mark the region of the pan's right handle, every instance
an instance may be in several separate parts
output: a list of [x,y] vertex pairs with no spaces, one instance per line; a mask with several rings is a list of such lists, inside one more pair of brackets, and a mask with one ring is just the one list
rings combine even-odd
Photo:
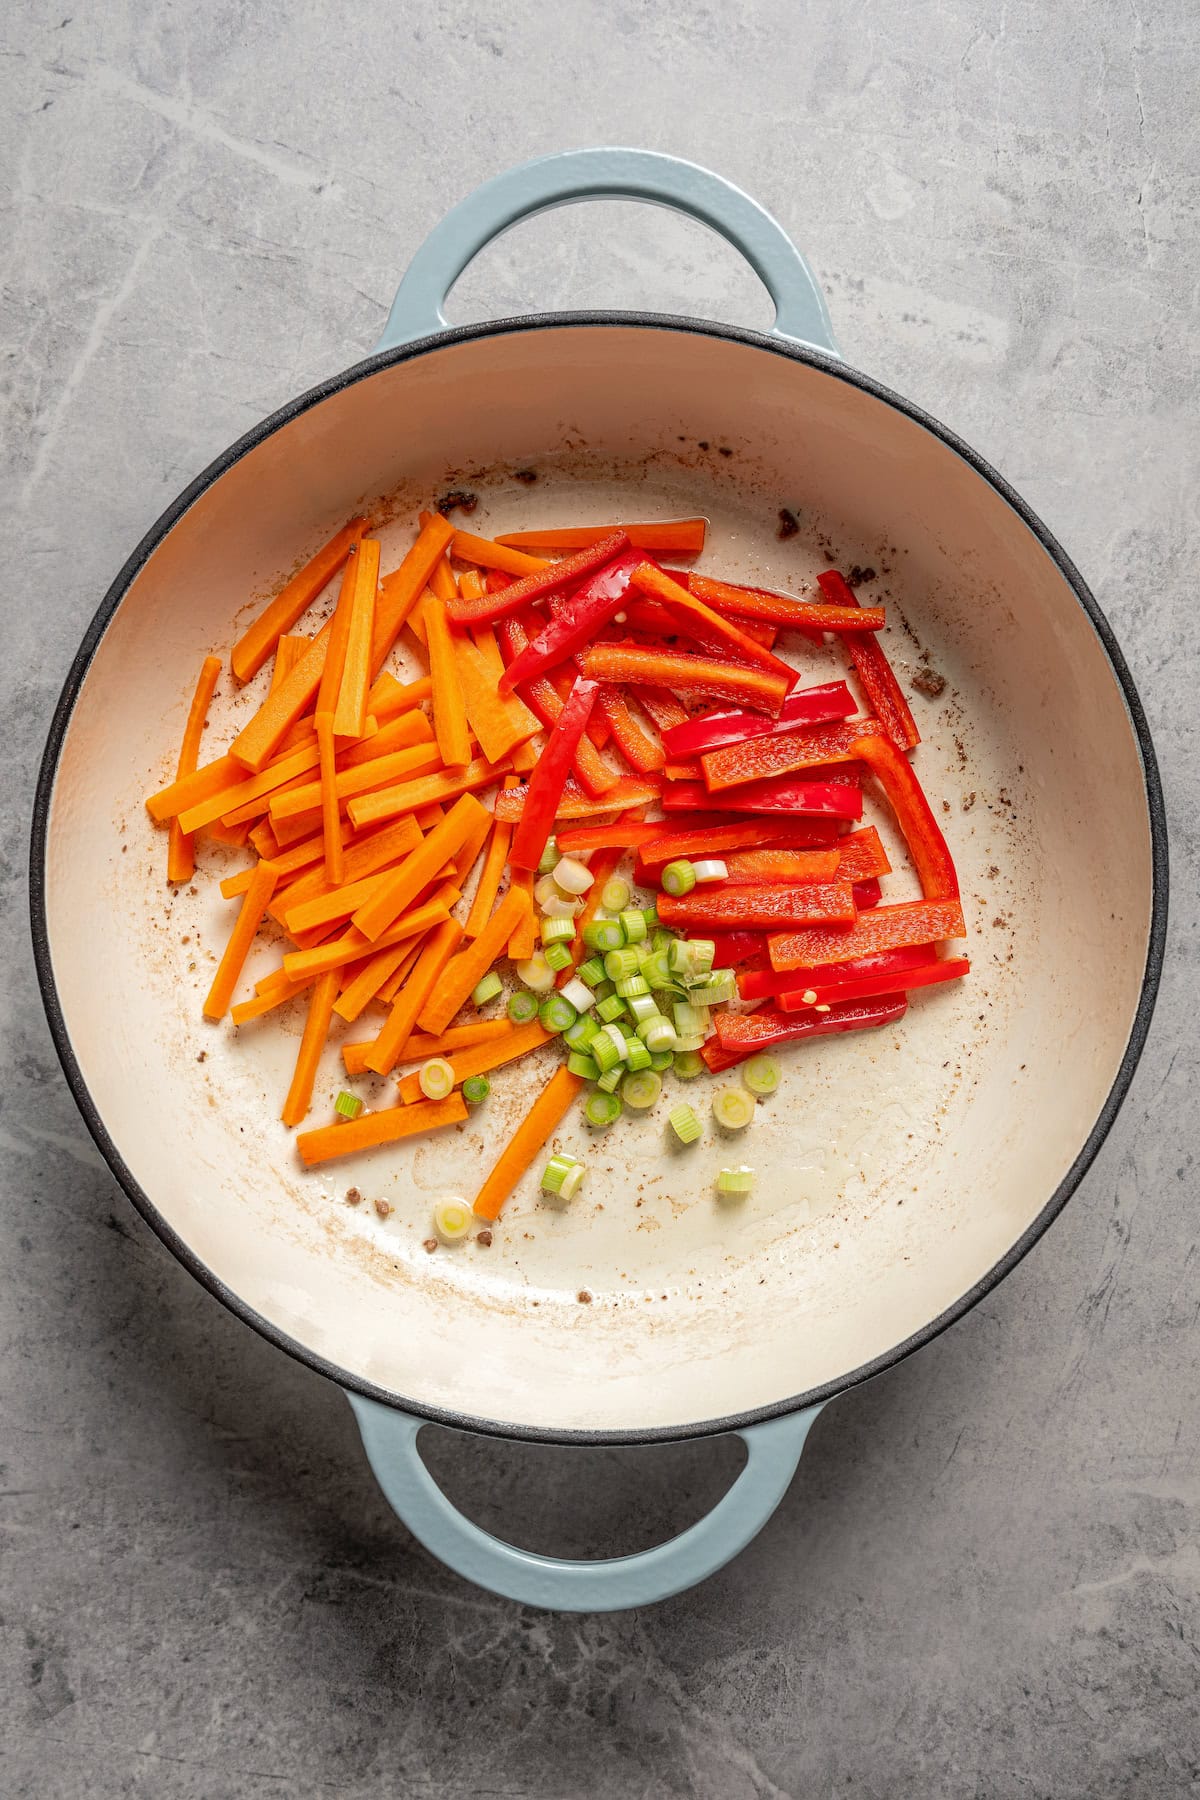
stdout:
[[727,1493],[707,1515],[672,1540],[631,1556],[593,1561],[548,1558],[503,1542],[466,1519],[437,1485],[423,1463],[416,1443],[424,1422],[365,1397],[348,1392],[373,1472],[392,1509],[427,1550],[474,1584],[515,1601],[555,1611],[594,1612],[621,1610],[657,1602],[694,1586],[724,1566],[752,1540],[771,1517],[787,1489],[820,1406],[747,1427],[738,1432],[747,1450],[747,1463]]
[[549,155],[509,170],[473,191],[441,220],[418,250],[402,280],[376,353],[448,328],[443,305],[457,278],[488,243],[516,223],[559,205],[590,199],[632,199],[658,204],[691,217],[715,230],[742,254],[766,287],[777,310],[772,333],[839,356],[826,304],[810,266],[775,219],[738,187],[699,165],[665,154],[625,148],[596,148]]

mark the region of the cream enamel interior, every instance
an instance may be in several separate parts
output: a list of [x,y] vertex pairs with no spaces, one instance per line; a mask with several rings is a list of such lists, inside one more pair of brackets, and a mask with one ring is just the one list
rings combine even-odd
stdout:
[[[1139,997],[1151,908],[1150,841],[1142,767],[1123,698],[1098,638],[1053,561],[1002,497],[938,438],[887,404],[830,374],[738,342],[663,328],[581,325],[466,339],[369,375],[304,411],[226,471],[176,524],[131,584],[91,663],[63,745],[49,827],[47,902],[53,971],[74,1053],[103,1124],[148,1199],[201,1261],[249,1307],[315,1354],[413,1404],[550,1431],[668,1430],[771,1405],[847,1376],[919,1331],[981,1280],[1036,1217],[1080,1150],[1115,1078]],[[488,1249],[424,1252],[432,1201],[443,1192],[468,1192],[546,1066],[509,1070],[462,1132],[302,1176],[277,1113],[300,1024],[212,1029],[198,1013],[231,912],[209,878],[172,900],[163,882],[165,840],[149,826],[142,798],[168,778],[191,683],[204,653],[229,649],[236,619],[364,499],[395,494],[398,524],[385,531],[384,569],[398,561],[416,505],[467,475],[482,498],[471,528],[705,511],[714,522],[706,569],[787,586],[829,562],[874,564],[891,612],[887,644],[903,676],[916,672],[921,648],[948,681],[940,699],[914,701],[925,740],[916,757],[961,869],[974,969],[968,983],[915,999],[901,1027],[794,1051],[783,1088],[744,1138],[675,1155],[664,1147],[665,1102],[649,1123],[628,1117],[602,1140],[572,1120],[556,1140],[589,1160],[588,1186],[568,1210],[539,1203],[526,1181]],[[756,1196],[740,1206],[715,1200],[714,1170],[745,1159],[760,1171]],[[214,754],[258,692],[231,700],[226,679],[209,728]],[[342,1199],[353,1182],[394,1203],[387,1221]],[[774,530],[779,505],[801,508],[804,531],[783,543]],[[339,1059],[329,1053],[318,1095],[337,1092]],[[510,478],[524,466],[540,472],[532,488]]]

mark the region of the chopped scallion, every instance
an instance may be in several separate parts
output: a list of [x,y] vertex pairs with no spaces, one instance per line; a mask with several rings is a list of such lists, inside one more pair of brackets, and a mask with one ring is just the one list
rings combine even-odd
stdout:
[[662,1086],[661,1077],[651,1069],[645,1069],[635,1073],[627,1074],[621,1084],[621,1096],[625,1104],[637,1110],[644,1110],[653,1105],[660,1095]]
[[751,1167],[744,1165],[738,1168],[730,1168],[722,1169],[717,1178],[717,1187],[720,1194],[733,1195],[745,1195],[753,1189],[754,1172]]
[[693,1143],[700,1138],[702,1129],[698,1118],[692,1106],[686,1103],[682,1103],[673,1108],[669,1116],[669,1123],[679,1141],[685,1145]]
[[476,985],[471,996],[473,1003],[478,1007],[485,1005],[498,996],[502,990],[502,982],[500,976],[494,969],[486,973]]
[[567,1066],[571,1073],[591,1081],[598,1079],[600,1072],[599,1066],[590,1055],[580,1051],[572,1051],[568,1058]]
[[585,1012],[595,1005],[595,996],[590,987],[576,977],[566,982],[560,990],[563,996],[580,1012]]
[[647,936],[646,921],[641,910],[634,909],[622,911],[620,915],[621,923],[624,929],[627,943],[633,945],[643,942]]
[[645,1045],[641,1040],[634,1038],[627,1039],[625,1060],[627,1068],[632,1072],[651,1067],[651,1056]]
[[568,1155],[553,1155],[541,1174],[541,1190],[553,1193],[563,1200],[569,1200],[577,1190],[586,1173],[584,1166],[576,1159]]
[[[563,1040],[571,1050],[587,1051],[592,1042],[598,1034],[600,1028],[594,1018],[589,1015],[580,1015],[562,1034]],[[562,990],[564,998],[570,998],[568,988]]]
[[554,870],[560,860],[560,856],[555,835],[550,835],[547,840],[538,865],[538,874],[544,875]]
[[706,1067],[701,1056],[693,1051],[675,1052],[673,1059],[674,1072],[680,1079],[692,1079],[703,1073]]
[[619,914],[628,906],[632,891],[629,884],[621,878],[613,878],[606,883],[601,894],[601,904],[606,911],[613,914]]
[[594,919],[583,927],[583,941],[589,948],[605,954],[624,945],[624,930],[618,919]]
[[726,880],[728,876],[728,869],[724,860],[715,859],[698,859],[692,864],[696,883],[700,884]]
[[758,1054],[748,1059],[741,1067],[739,1072],[742,1080],[751,1093],[757,1096],[764,1096],[773,1093],[779,1086],[782,1071],[777,1060],[767,1054]]
[[545,949],[544,954],[547,965],[556,974],[571,966],[571,952],[566,943],[560,941],[548,944]]
[[617,981],[615,987],[616,995],[625,1000],[629,1000],[635,997],[649,996],[649,985],[640,974],[633,974]]
[[529,960],[518,962],[515,966],[515,971],[519,979],[528,987],[537,992],[545,992],[554,986],[554,973],[547,964],[544,956],[540,951],[536,951]]
[[603,963],[599,957],[591,957],[583,962],[577,971],[578,977],[590,987],[594,988],[602,981],[606,979]]
[[696,884],[696,876],[691,862],[686,859],[681,859],[668,864],[662,869],[661,884],[665,892],[672,897],[681,897],[692,891]]
[[356,1119],[363,1110],[363,1102],[361,1097],[343,1089],[338,1095],[334,1104],[334,1111],[342,1119],[349,1121]]
[[485,1077],[478,1075],[470,1077],[464,1081],[462,1090],[464,1099],[468,1104],[477,1105],[485,1101],[490,1093],[490,1084]]
[[473,1221],[472,1210],[461,1198],[452,1197],[441,1200],[435,1204],[433,1211],[433,1223],[438,1236],[447,1243],[460,1242],[469,1235]]
[[756,1106],[754,1098],[742,1089],[727,1087],[719,1090],[712,1098],[712,1111],[719,1125],[728,1130],[734,1131],[744,1129],[754,1117]]
[[527,1023],[537,1015],[539,1003],[535,995],[527,990],[518,990],[510,996],[507,1007],[508,1016],[515,1024]]
[[434,1057],[423,1063],[418,1072],[418,1083],[423,1094],[430,1100],[443,1100],[452,1092],[455,1085],[454,1071],[449,1061],[444,1058]]
[[615,1093],[596,1092],[588,1096],[584,1109],[585,1118],[590,1125],[597,1127],[605,1127],[613,1123],[620,1117],[623,1110],[622,1103]]
[[608,1093],[613,1093],[619,1086],[625,1075],[624,1065],[618,1060],[611,1068],[607,1070],[598,1078],[597,1087]]
[[631,947],[622,947],[610,951],[605,955],[604,964],[606,975],[615,982],[639,972],[639,958],[636,950]]
[[624,1000],[614,993],[598,1003],[595,1009],[598,1017],[607,1024],[626,1015],[627,1010]]
[[560,992],[547,997],[540,1006],[538,1015],[540,1023],[545,1030],[555,1033],[562,1032],[574,1023],[578,1016],[574,1007]]
[[554,867],[554,880],[562,891],[576,897],[586,892],[593,884],[594,878],[591,871],[586,864],[567,854]]

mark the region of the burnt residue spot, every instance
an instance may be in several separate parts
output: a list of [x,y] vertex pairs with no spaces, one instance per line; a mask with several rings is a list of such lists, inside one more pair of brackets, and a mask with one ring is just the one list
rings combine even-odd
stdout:
[[1000,869],[997,865],[993,864],[987,869],[987,874],[990,879],[995,879],[999,877],[1000,873]]
[[587,1289],[580,1289],[577,1295],[578,1302],[582,1304],[591,1304],[593,1296]]
[[438,1248],[438,1240],[435,1238],[429,1238],[423,1241],[422,1248],[429,1254],[433,1254]]
[[468,514],[473,512],[478,504],[478,496],[472,491],[464,489],[453,489],[442,495],[435,503],[435,510],[444,514],[456,509]]
[[493,1234],[490,1230],[485,1228],[477,1233],[476,1242],[484,1248],[490,1248],[493,1242]]
[[720,445],[717,452],[723,457],[728,458],[733,455],[733,449],[729,446]]
[[913,690],[931,699],[936,699],[942,694],[946,686],[945,677],[933,669],[923,668],[912,677],[910,684]]
[[846,577],[847,585],[854,589],[876,579],[876,570],[872,567],[853,564]]
[[537,481],[538,477],[537,471],[529,468],[514,471],[514,479],[517,481],[526,485],[531,485]]
[[[198,1052],[196,1058],[197,1063],[203,1064],[207,1059],[207,1051],[203,1050]],[[190,965],[190,967],[194,968],[194,964]]]
[[967,813],[974,807],[977,797],[976,793],[973,791],[963,797],[962,802],[962,810]]
[[796,535],[800,529],[798,517],[794,512],[787,508],[779,508],[778,517],[777,537],[781,540],[786,540]]
[[960,770],[965,770],[969,765],[969,757],[965,746],[960,738],[956,734],[952,741]]
[[698,440],[698,447],[700,450],[705,452],[709,450],[710,444],[708,440]]
[[348,1205],[355,1206],[359,1205],[363,1198],[361,1191],[356,1187],[352,1187],[346,1191],[345,1200]]

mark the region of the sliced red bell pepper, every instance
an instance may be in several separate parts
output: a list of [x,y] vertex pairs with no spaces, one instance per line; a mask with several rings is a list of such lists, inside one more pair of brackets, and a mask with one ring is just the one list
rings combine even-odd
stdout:
[[862,816],[862,792],[850,782],[803,782],[791,777],[781,777],[774,780],[752,784],[747,788],[715,795],[707,792],[702,783],[680,782],[666,784],[662,799],[663,811],[670,813],[709,808],[755,814],[780,812],[856,820]]
[[745,1014],[718,1013],[715,1018],[718,1035],[705,1045],[701,1053],[710,1071],[715,1072],[731,1067],[750,1056],[790,1041],[884,1026],[897,1022],[907,1010],[907,1000],[901,995],[849,1002],[833,1007],[826,1014],[811,1014],[803,1019],[769,1010]]
[[573,855],[610,848],[632,849],[649,842],[662,831],[662,821],[633,823],[623,820],[603,825],[568,828],[556,834],[557,847],[564,853]]
[[[634,690],[637,699],[662,734],[687,722],[690,715],[680,701],[668,690],[658,686],[642,686]],[[747,715],[757,720],[759,715]],[[668,748],[664,736],[664,749]]]
[[[611,789],[619,778],[602,757],[586,733],[576,747],[572,765],[580,782],[590,794],[601,795]],[[565,704],[551,680],[543,675],[524,685],[522,698],[547,729],[552,729],[561,715]],[[524,622],[516,617],[498,621],[497,634],[502,654],[507,661],[515,660],[529,639]]]
[[[615,621],[633,632],[645,634],[656,639],[690,638],[690,634],[683,630],[680,623],[657,601],[638,599],[627,599]],[[741,620],[737,628],[767,651],[772,648],[778,634],[775,627],[748,620]]]
[[751,589],[695,575],[688,575],[688,586],[691,593],[714,609],[742,620],[759,620],[800,630],[820,641],[823,632],[865,632],[882,630],[886,622],[884,608],[860,608],[856,602],[823,605],[764,590]]
[[[846,632],[844,640],[872,709],[895,744],[902,750],[913,749],[920,741],[920,735],[907,702],[881,644],[870,632]],[[841,607],[858,607],[857,596],[837,570],[828,570],[817,576],[818,584],[830,602]]]
[[628,764],[639,773],[652,773],[663,769],[665,760],[662,747],[643,730],[623,693],[610,685],[604,683],[599,689],[598,704],[610,728],[613,740]]
[[563,662],[596,638],[597,634],[624,605],[633,571],[644,563],[644,555],[631,550],[625,550],[596,571],[570,594],[563,604],[554,608],[554,615],[506,670],[499,683],[500,692],[510,692],[519,682],[531,679]]
[[847,685],[839,681],[789,693],[775,720],[744,711],[718,711],[689,719],[685,712],[681,722],[662,727],[664,748],[671,757],[697,755],[729,745],[739,745],[748,738],[775,737],[851,716],[856,710],[856,703]]
[[838,847],[841,857],[838,873],[840,878],[859,883],[878,878],[891,872],[891,865],[877,830],[874,826],[867,826],[838,839]]
[[761,669],[785,681],[785,693],[798,681],[798,672],[765,649],[751,636],[717,612],[654,564],[644,561],[633,570],[632,583],[643,593],[660,602],[678,623],[679,629],[708,649]]
[[791,882],[825,882],[846,878],[840,869],[841,855],[837,847],[817,850],[755,849],[731,853],[725,859],[730,882],[739,885],[781,884]]
[[934,946],[926,944],[875,953],[820,968],[801,968],[782,973],[767,967],[746,972],[738,977],[739,996],[747,1000],[777,996],[785,992],[812,988],[819,980],[829,983],[869,978],[879,982],[878,991],[886,991],[885,983],[888,978],[923,966],[935,957]]
[[855,754],[851,747],[858,738],[882,735],[882,726],[873,718],[855,718],[796,731],[784,736],[759,736],[702,754],[701,759],[703,778],[710,791],[716,792],[753,782],[852,760]]
[[967,958],[935,958],[914,967],[891,975],[863,975],[854,979],[838,981],[817,981],[778,995],[775,1004],[782,1012],[791,1013],[809,1010],[816,1005],[834,1005],[845,1001],[900,993],[961,979],[969,972],[970,964]]
[[926,899],[935,900],[957,897],[960,890],[954,862],[943,834],[924,794],[917,776],[908,760],[887,736],[862,737],[850,746],[850,755],[865,764],[880,782],[904,837]]
[[775,934],[768,939],[772,967],[779,970],[825,965],[883,950],[937,942],[966,935],[962,909],[957,900],[909,902],[878,907],[862,915],[850,929],[816,926],[794,932]]
[[698,932],[708,929],[756,929],[769,931],[819,925],[853,926],[856,914],[850,883],[835,882],[733,887],[722,883],[677,899],[662,892],[656,902],[659,919],[664,927]]
[[720,856],[727,851],[757,847],[822,848],[836,843],[839,848],[850,839],[840,838],[838,823],[819,819],[786,818],[736,821],[722,820],[720,813],[703,820],[696,815],[689,815],[687,828],[672,829],[670,820],[657,823],[658,837],[645,840],[641,848],[642,861],[650,866],[681,858]]
[[856,908],[860,912],[867,911],[881,904],[882,894],[880,882],[875,877],[852,883],[852,889]]
[[531,870],[536,868],[546,846],[576,750],[597,697],[596,684],[580,678],[554,726],[528,783],[519,821],[511,843],[509,861],[511,868]]
[[767,963],[767,941],[764,933],[744,931],[700,933],[714,943],[714,968],[725,968],[748,963],[765,967]]
[[715,696],[774,715],[779,712],[789,687],[786,678],[739,663],[677,651],[660,651],[636,645],[600,643],[584,651],[579,660],[589,678],[601,681],[662,685],[680,693]]
[[[574,779],[568,779],[562,789],[555,811],[555,818],[566,819],[589,818],[659,801],[660,793],[658,781],[651,777],[629,776],[619,778],[611,789],[601,796],[590,796]],[[503,791],[497,795],[494,805],[494,816],[502,822],[514,823],[521,818],[528,794],[528,784]]]
[[664,761],[663,770],[664,778],[669,781],[699,781],[703,778],[699,758],[688,758],[681,761]]
[[476,598],[457,596],[446,601],[449,617],[456,623],[469,624],[510,616],[536,599],[575,586],[595,571],[629,548],[629,541],[624,531],[617,531],[597,543],[497,589],[485,581],[485,594]]

